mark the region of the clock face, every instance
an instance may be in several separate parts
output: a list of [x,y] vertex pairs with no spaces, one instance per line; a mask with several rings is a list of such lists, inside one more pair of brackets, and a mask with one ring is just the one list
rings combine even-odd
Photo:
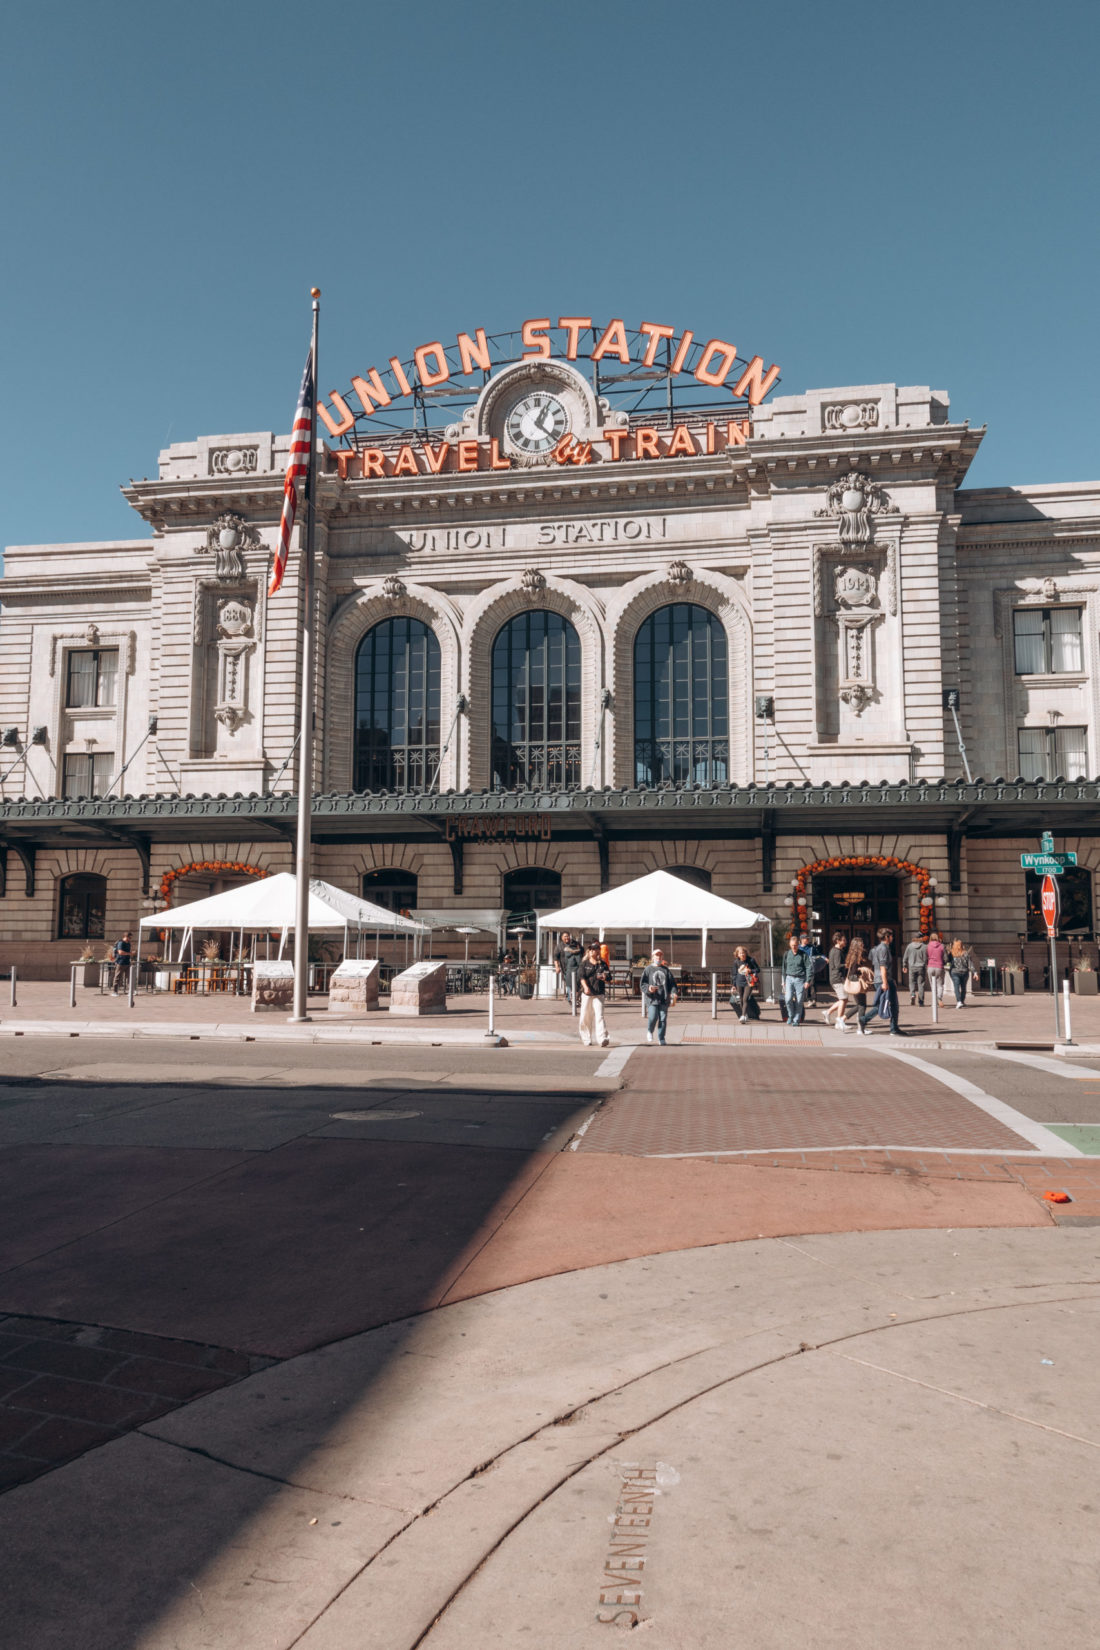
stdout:
[[507,415],[506,428],[510,442],[519,453],[535,456],[547,453],[558,443],[569,428],[569,416],[561,400],[549,391],[533,390],[515,403]]

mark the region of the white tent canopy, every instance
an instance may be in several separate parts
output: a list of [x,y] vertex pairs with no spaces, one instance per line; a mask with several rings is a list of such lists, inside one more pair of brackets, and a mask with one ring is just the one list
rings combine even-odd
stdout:
[[[243,885],[172,910],[154,913],[141,919],[140,928],[183,930],[180,948],[181,958],[188,937],[196,930],[231,930],[243,936],[245,932],[281,931],[280,953],[296,920],[296,876],[290,873],[279,873],[271,877],[254,879]],[[343,929],[346,956],[351,935],[361,936],[364,932],[385,932],[419,938],[429,931],[425,926],[318,879],[310,879],[308,919],[309,930]]]
[[608,930],[632,933],[698,930],[702,936],[702,961],[705,966],[707,935],[713,931],[745,931],[759,924],[770,924],[769,917],[719,897],[667,871],[657,870],[627,884],[555,912],[541,914],[538,919],[540,929],[598,931],[601,941]]

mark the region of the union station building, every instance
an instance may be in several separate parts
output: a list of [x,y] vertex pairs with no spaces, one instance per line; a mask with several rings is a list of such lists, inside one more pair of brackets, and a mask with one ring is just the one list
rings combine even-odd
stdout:
[[[1100,758],[1100,483],[968,489],[965,479],[984,432],[954,417],[945,392],[884,383],[772,395],[759,357],[745,365],[711,344],[665,347],[621,332],[599,359],[578,350],[490,350],[482,332],[456,352],[433,344],[323,404],[316,509],[317,670],[313,874],[396,909],[462,915],[555,909],[661,866],[825,938],[892,921],[906,937],[934,927],[1002,964],[1028,958],[1032,985],[1042,985],[1037,887],[1019,863],[1046,829],[1079,863],[1063,880],[1063,922],[1076,950],[1093,950]],[[289,439],[263,432],[201,437],[161,452],[157,474],[123,489],[144,529],[134,540],[9,547],[0,584],[0,959],[35,977],[64,977],[82,939],[111,939],[147,912],[293,865],[301,596],[296,548],[280,591],[268,596]],[[691,963],[697,941],[675,939],[676,959]]]

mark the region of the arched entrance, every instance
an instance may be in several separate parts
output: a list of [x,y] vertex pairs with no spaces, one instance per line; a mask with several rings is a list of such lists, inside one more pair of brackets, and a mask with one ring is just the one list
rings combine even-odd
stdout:
[[904,879],[911,876],[918,884],[920,933],[925,938],[932,930],[934,919],[932,883],[928,869],[892,856],[874,855],[833,856],[813,863],[798,870],[792,895],[794,925],[805,936],[812,936],[828,946],[834,934],[842,934],[846,941],[859,936],[869,947],[878,928],[886,925],[894,931],[896,952],[905,938],[902,896]]
[[251,877],[263,878],[269,874],[266,870],[246,863],[215,860],[189,863],[166,871],[160,879],[160,895],[165,907],[178,907],[240,885]]

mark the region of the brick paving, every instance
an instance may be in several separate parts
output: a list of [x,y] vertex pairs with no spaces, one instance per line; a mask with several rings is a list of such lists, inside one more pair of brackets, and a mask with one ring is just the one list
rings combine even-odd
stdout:
[[868,1051],[858,1061],[823,1056],[814,1049],[744,1049],[728,1060],[688,1048],[660,1050],[646,1047],[634,1055],[627,1071],[627,1087],[600,1111],[581,1141],[579,1150],[636,1155],[769,1151],[778,1152],[804,1148],[899,1147],[1017,1153],[1029,1150],[1028,1142],[957,1094],[918,1071]]
[[191,1400],[236,1381],[276,1361],[192,1342],[46,1318],[9,1315],[0,1317],[0,1491],[28,1481]]

